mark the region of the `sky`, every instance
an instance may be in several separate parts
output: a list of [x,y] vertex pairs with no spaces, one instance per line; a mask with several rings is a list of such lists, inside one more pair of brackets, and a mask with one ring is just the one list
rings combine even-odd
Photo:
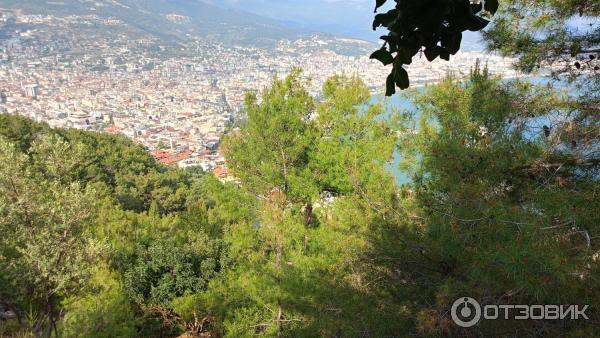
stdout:
[[[375,0],[213,0],[209,1],[221,6],[227,6],[242,10],[280,21],[291,27],[307,31],[314,31],[328,33],[340,37],[358,38],[377,42],[379,37],[385,34],[385,30],[372,31],[372,23],[374,15]],[[476,45],[479,38],[478,33],[469,33],[464,38],[465,44]],[[386,11],[386,7],[394,6],[392,0],[379,11]]]
[[283,22],[291,26],[305,30],[323,32],[345,37],[354,37],[372,40],[376,40],[380,33],[373,32],[371,28],[375,0],[220,0],[221,5],[229,6]]

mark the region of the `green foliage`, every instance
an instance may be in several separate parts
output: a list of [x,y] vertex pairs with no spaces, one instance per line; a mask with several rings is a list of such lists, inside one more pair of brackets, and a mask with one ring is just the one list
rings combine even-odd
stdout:
[[512,0],[506,2],[493,25],[484,35],[490,50],[500,51],[504,55],[517,57],[516,68],[525,72],[531,72],[548,65],[552,66],[552,78],[557,81],[567,82],[570,87],[569,105],[565,107],[562,116],[554,117],[543,126],[548,148],[557,150],[553,162],[563,164],[571,169],[576,168],[587,177],[592,176],[600,171],[600,162],[594,144],[598,138],[600,87],[598,48],[600,41],[600,28],[596,20],[600,12],[600,6],[597,2],[581,1],[562,1],[546,0],[542,1]]
[[385,166],[391,157],[396,146],[396,137],[395,132],[399,127],[397,118],[393,115],[385,115],[381,105],[367,106],[370,99],[370,91],[360,79],[335,76],[326,81],[324,87],[325,101],[317,107],[317,116],[314,121],[318,134],[319,139],[313,142],[318,145],[311,153],[309,167],[319,185],[326,191],[338,194],[358,193],[360,189],[359,183],[368,180],[380,180],[388,174],[385,170]]
[[[178,328],[178,324],[155,319],[156,312],[169,314],[171,299],[204,290],[209,280],[217,275],[224,265],[225,247],[221,239],[223,227],[249,217],[252,203],[245,193],[233,186],[223,186],[214,177],[160,166],[140,147],[123,138],[71,130],[53,130],[46,126],[15,116],[1,115],[0,142],[0,228],[5,235],[0,241],[0,298],[22,316],[29,310],[31,319],[9,332],[30,331],[38,335],[97,336],[154,336]],[[98,264],[112,266],[112,272],[101,274],[94,280],[90,279]],[[125,322],[114,322],[120,316]]]
[[[554,71],[558,73],[570,72],[579,73],[585,70],[598,70],[597,55],[597,46],[600,41],[600,27],[592,21],[600,14],[600,4],[594,1],[572,0],[568,1],[552,0],[505,0],[502,8],[490,29],[483,33],[490,50],[496,50],[507,56],[518,57],[517,68],[528,73],[548,63],[555,64]],[[579,21],[581,17],[592,19],[588,27],[584,27],[583,23],[577,24],[582,29],[573,29],[573,22]]]
[[185,210],[186,199],[190,182],[188,173],[181,171],[152,171],[145,175],[141,175],[137,176],[129,175],[117,178],[117,186],[115,189],[115,194],[118,200],[125,209],[139,212],[149,210],[154,202],[159,214],[166,214],[179,212]]
[[118,280],[107,271],[98,271],[93,279],[90,293],[82,297],[70,299],[68,298],[63,301],[65,314],[61,327],[62,337],[89,337],[93,338],[108,337],[123,338],[137,336],[137,328],[138,322],[128,299],[125,295]]
[[[589,234],[598,232],[598,217],[597,180],[565,162],[559,169],[544,170],[544,163],[552,163],[564,156],[549,140],[539,122],[553,115],[562,116],[570,103],[568,99],[548,88],[535,88],[527,84],[515,82],[505,84],[477,69],[465,83],[450,78],[438,85],[429,88],[415,100],[422,115],[418,134],[405,137],[404,156],[411,161],[414,175],[414,203],[412,210],[416,215],[416,230],[397,239],[406,243],[404,248],[394,249],[386,245],[385,250],[412,264],[392,263],[393,276],[402,277],[413,285],[419,285],[418,294],[424,301],[415,300],[416,326],[425,334],[460,334],[456,327],[449,326],[449,320],[444,314],[455,299],[468,295],[487,303],[530,304],[597,304],[600,299],[593,286],[598,282],[598,265],[592,258],[598,244],[587,241]],[[480,334],[487,336],[515,334],[530,336],[537,332],[569,332],[584,323],[557,323],[484,321],[476,328]],[[394,292],[409,297],[408,290],[399,285]]]
[[[375,15],[373,23],[373,31],[380,27],[384,27],[390,32],[380,38],[386,42],[383,47],[372,54],[371,58],[381,61],[385,65],[393,64],[393,69],[386,82],[386,96],[392,96],[396,91],[396,86],[402,89],[409,88],[409,77],[403,65],[410,65],[414,56],[418,53],[424,53],[428,61],[433,61],[438,57],[449,61],[451,56],[459,51],[464,30],[479,31],[486,27],[499,6],[498,0],[475,1],[467,0],[454,0],[450,1],[436,0],[397,0],[394,8],[385,13]],[[387,0],[377,0],[375,11],[385,4]]]
[[[576,13],[598,16],[597,4],[583,1],[506,1],[498,11],[496,24],[485,34],[492,48],[520,58],[518,66],[527,71],[541,63],[585,56],[570,74],[579,95],[519,81],[505,82],[476,67],[464,82],[453,78],[411,93],[420,117],[385,111],[381,104],[372,104],[369,88],[356,77],[334,76],[325,82],[321,99],[311,98],[299,69],[274,83],[259,96],[246,96],[247,119],[227,135],[224,145],[229,168],[242,182],[223,184],[213,175],[161,166],[142,148],[120,137],[69,130],[58,130],[21,118],[0,114],[0,305],[16,310],[24,321],[12,320],[0,330],[0,334],[79,337],[160,337],[181,335],[242,337],[255,336],[325,337],[356,336],[593,336],[599,317],[593,314],[588,322],[542,321],[485,321],[466,331],[452,324],[448,311],[454,299],[467,295],[490,304],[600,304],[597,237],[600,205],[598,195],[598,77],[591,72],[597,59],[589,49],[598,45],[596,30],[577,37],[566,26]],[[498,1],[397,1],[394,9],[375,18],[375,26],[387,27],[386,45],[371,56],[394,68],[387,82],[388,94],[410,85],[405,67],[420,50],[431,60],[457,53],[464,29],[480,30],[498,9]],[[402,156],[401,168],[412,176],[412,182],[398,188],[389,168],[399,145]],[[387,1],[377,0],[377,9]]]
[[32,144],[40,130],[45,127],[33,121],[22,117],[18,117],[2,114],[0,116],[0,135],[3,135],[8,141],[16,143],[17,147],[22,151],[26,151]]
[[10,300],[27,307],[32,307],[44,314],[36,322],[36,332],[45,329],[48,333],[55,329],[59,313],[59,301],[64,296],[77,293],[90,277],[90,270],[103,250],[103,245],[91,236],[90,229],[93,224],[95,192],[83,189],[77,182],[65,182],[60,179],[76,164],[70,157],[79,150],[55,136],[45,136],[33,142],[29,155],[24,154],[4,138],[0,136],[0,230],[4,235],[0,241],[0,263],[3,281],[0,293],[10,295]]
[[[325,336],[370,334],[376,336],[392,335],[405,329],[402,309],[384,298],[374,297],[375,292],[367,287],[370,281],[363,274],[361,255],[364,251],[370,218],[363,215],[370,199],[394,189],[392,176],[385,168],[393,153],[396,143],[395,125],[382,120],[383,112],[380,106],[366,107],[371,95],[360,79],[337,76],[326,81],[323,91],[326,98],[315,108],[299,79],[300,73],[293,72],[286,80],[275,80],[271,89],[265,90],[261,104],[253,96],[247,100],[248,122],[226,144],[226,157],[234,172],[250,190],[262,195],[255,218],[232,225],[225,235],[233,268],[211,282],[206,297],[186,302],[188,311],[204,308],[203,317],[214,317],[213,326],[228,336]],[[346,218],[345,214],[352,211],[354,219]],[[336,196],[330,201],[327,196]]]
[[190,193],[186,203],[187,205],[188,214],[193,215],[203,214],[200,216],[196,216],[192,221],[196,222],[206,216],[206,220],[208,232],[211,237],[220,237],[224,228],[230,225],[242,222],[251,222],[254,218],[254,213],[256,201],[244,188],[231,183],[223,184],[213,175],[206,175],[192,185],[190,189]]
[[298,200],[308,200],[318,195],[318,188],[310,185],[310,172],[306,170],[307,154],[313,145],[314,131],[308,121],[314,105],[313,100],[303,86],[299,70],[294,70],[291,75],[282,80],[275,80],[272,87],[263,92],[262,104],[258,104],[256,98],[250,94],[246,97],[246,109],[248,116],[248,121],[240,133],[235,133],[227,140],[226,153],[230,167],[249,189],[255,193],[263,195],[275,189],[282,191]]
[[[169,170],[157,163],[146,151],[143,147],[133,144],[124,137],[85,132],[73,129],[65,130],[52,130],[45,126],[20,117],[1,115],[0,134],[12,141],[16,141],[22,151],[27,151],[36,139],[44,135],[54,135],[72,144],[78,152],[69,158],[65,158],[65,163],[54,169],[62,171],[54,174],[66,182],[78,182],[84,186],[90,185],[97,189],[98,193],[117,202],[125,209],[137,212],[148,211],[153,202],[156,202],[159,212],[163,214],[181,212],[185,210],[187,189],[191,183],[192,174],[181,171]],[[37,156],[58,156],[49,153],[57,151],[50,146]]]
[[118,259],[116,264],[123,275],[124,290],[133,301],[141,305],[158,306],[170,309],[172,300],[188,293],[198,293],[206,289],[208,281],[216,276],[222,268],[221,258],[223,249],[219,241],[210,240],[205,234],[189,234],[189,238],[154,238],[147,243],[139,243],[131,256]]

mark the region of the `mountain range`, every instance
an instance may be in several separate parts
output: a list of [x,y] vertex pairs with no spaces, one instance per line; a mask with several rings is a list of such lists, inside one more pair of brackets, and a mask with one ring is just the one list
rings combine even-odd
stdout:
[[25,0],[0,0],[0,8],[17,10],[21,10],[27,14],[36,14],[61,16],[74,15],[93,15],[109,18],[118,18],[133,27],[166,39],[183,40],[192,37],[199,37],[219,40],[224,43],[239,44],[249,44],[259,46],[267,46],[283,39],[293,40],[303,35],[302,31],[287,27],[280,22],[233,8],[224,8],[199,0]]

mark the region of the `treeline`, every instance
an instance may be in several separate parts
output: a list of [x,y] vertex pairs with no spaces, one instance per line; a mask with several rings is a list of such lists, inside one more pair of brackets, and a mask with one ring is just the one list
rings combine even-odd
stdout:
[[[242,184],[222,184],[212,175],[160,166],[140,147],[121,137],[70,130],[56,130],[20,117],[0,115],[0,305],[3,311],[2,334],[25,336],[97,337],[252,336],[335,336],[546,335],[592,336],[599,317],[590,311],[588,321],[482,321],[476,328],[461,329],[450,321],[449,308],[458,297],[469,296],[488,304],[598,304],[598,266],[594,233],[598,230],[599,206],[597,174],[571,151],[576,134],[549,133],[540,123],[553,114],[560,116],[572,104],[565,95],[526,83],[505,83],[476,68],[466,82],[450,79],[413,95],[420,115],[386,111],[381,104],[372,104],[368,88],[358,78],[335,76],[325,83],[322,101],[315,101],[307,92],[299,70],[266,89],[260,101],[250,94],[246,100],[247,122],[224,140],[228,163]],[[390,169],[395,150],[402,153],[401,168],[413,178],[411,185],[397,186]]]
[[252,214],[246,211],[251,200],[233,186],[223,186],[211,175],[162,167],[142,148],[121,137],[70,130],[54,130],[44,125],[17,116],[1,115],[0,120],[0,223],[3,235],[0,241],[0,306],[11,320],[2,322],[0,329],[4,334],[15,334],[22,328],[37,335],[52,335],[86,337],[153,336],[172,335],[179,330],[179,323],[166,325],[164,316],[173,317],[171,301],[187,293],[205,291],[208,282],[228,265],[222,231],[226,224],[245,220]]
[[[4,235],[0,243],[2,278],[0,293],[4,312],[15,314],[3,322],[3,333],[89,337],[173,336],[186,332],[236,336],[254,333],[273,334],[295,331],[303,335],[359,332],[363,325],[379,332],[393,332],[406,323],[389,324],[397,315],[360,287],[358,267],[369,224],[354,223],[345,212],[361,214],[366,206],[359,194],[371,193],[389,199],[395,195],[394,179],[384,166],[395,148],[395,131],[380,118],[384,110],[379,106],[370,107],[365,115],[359,107],[370,99],[369,91],[358,79],[332,78],[326,85],[327,102],[316,104],[304,89],[298,71],[284,80],[277,80],[265,95],[273,99],[271,108],[257,105],[256,98],[248,97],[249,122],[226,141],[228,155],[233,167],[247,165],[249,172],[235,171],[244,182],[241,186],[220,183],[214,176],[160,166],[140,147],[121,137],[70,130],[59,130],[16,116],[0,115],[0,221]],[[367,220],[377,216],[370,211],[362,216]],[[247,130],[253,133],[251,137],[242,136]]]

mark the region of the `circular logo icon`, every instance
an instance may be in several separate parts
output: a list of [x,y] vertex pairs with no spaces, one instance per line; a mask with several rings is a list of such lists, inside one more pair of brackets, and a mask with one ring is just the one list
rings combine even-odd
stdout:
[[471,327],[477,324],[481,318],[482,313],[480,304],[474,299],[469,297],[461,297],[454,302],[451,309],[451,316],[454,322],[458,325],[466,328]]

